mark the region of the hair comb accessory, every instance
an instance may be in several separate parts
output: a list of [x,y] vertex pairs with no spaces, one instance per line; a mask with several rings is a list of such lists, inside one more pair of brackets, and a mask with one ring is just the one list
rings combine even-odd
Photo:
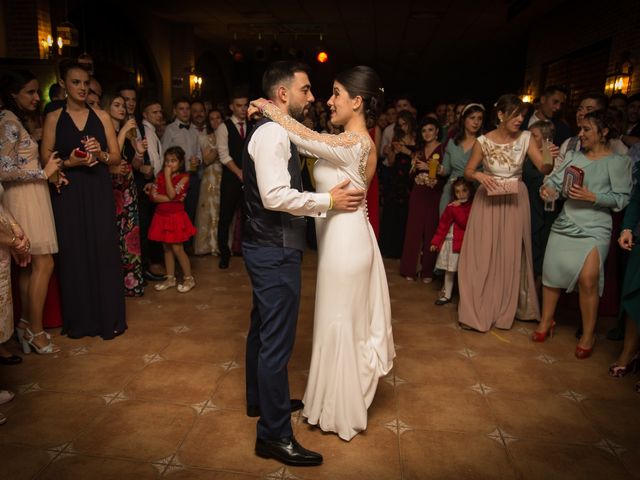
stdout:
[[466,105],[463,110],[462,113],[463,116],[467,111],[469,109],[472,107],[477,107],[481,109],[483,111],[485,111],[485,107],[481,104],[477,103],[471,103],[467,105]]
[[379,91],[382,93],[384,93],[384,88],[383,87],[379,87]]

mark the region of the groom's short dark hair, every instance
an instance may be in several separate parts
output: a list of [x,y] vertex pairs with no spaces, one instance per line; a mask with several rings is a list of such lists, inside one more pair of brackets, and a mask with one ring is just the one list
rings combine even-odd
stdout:
[[297,61],[283,60],[271,63],[267,68],[263,75],[262,82],[262,86],[264,93],[268,98],[273,99],[275,96],[275,90],[280,84],[290,82],[298,71],[309,75],[309,66],[304,63]]

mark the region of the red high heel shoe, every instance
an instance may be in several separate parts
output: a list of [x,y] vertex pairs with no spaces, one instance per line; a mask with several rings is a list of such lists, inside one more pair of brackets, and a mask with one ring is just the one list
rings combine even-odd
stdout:
[[575,353],[575,357],[579,359],[586,359],[590,357],[593,351],[594,347],[595,346],[593,346],[589,348],[584,348],[577,345],[576,348]]
[[548,335],[550,339],[553,335],[553,333],[556,323],[557,322],[553,321],[549,329],[543,332],[534,331],[532,335],[532,341],[537,342],[544,342],[546,339]]

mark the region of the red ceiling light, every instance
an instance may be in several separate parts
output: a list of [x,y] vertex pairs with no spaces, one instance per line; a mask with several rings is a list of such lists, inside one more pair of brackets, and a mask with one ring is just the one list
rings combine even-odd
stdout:
[[319,34],[319,44],[316,48],[316,59],[319,63],[323,64],[329,61],[329,56],[325,48],[324,49],[323,34]]

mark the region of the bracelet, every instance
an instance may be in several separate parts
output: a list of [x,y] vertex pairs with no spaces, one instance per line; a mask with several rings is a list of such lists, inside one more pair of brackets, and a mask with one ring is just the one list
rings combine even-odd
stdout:
[[629,232],[633,234],[633,230],[628,228],[624,229],[622,229],[621,232],[621,234],[628,231]]
[[108,165],[110,158],[109,152],[102,152],[104,156],[103,157],[103,162]]
[[334,201],[332,196],[331,193],[329,193],[330,197],[329,209],[327,210],[332,210],[334,206]]
[[12,233],[12,238],[10,244],[10,246],[11,248],[15,247],[16,239],[17,239],[16,235]]

